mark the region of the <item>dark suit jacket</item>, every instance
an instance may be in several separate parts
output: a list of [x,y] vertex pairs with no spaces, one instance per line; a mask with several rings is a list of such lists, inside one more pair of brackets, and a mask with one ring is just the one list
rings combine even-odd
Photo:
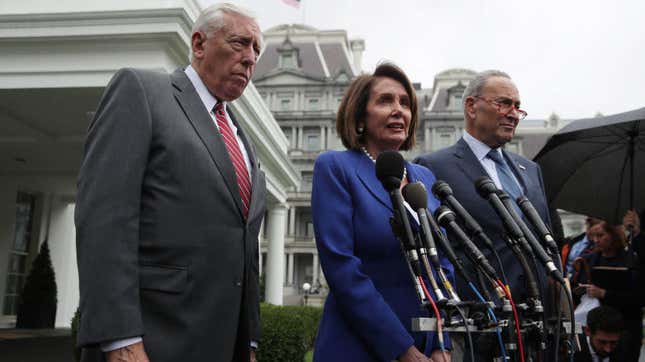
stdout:
[[[586,336],[581,334],[579,337],[581,348],[581,350],[574,353],[574,362],[593,362]],[[623,347],[622,341],[621,341],[612,355],[609,360],[611,362],[628,362],[628,360]]]
[[79,178],[76,209],[77,247],[80,284],[80,322],[78,340],[80,346],[91,347],[101,342],[141,335],[151,361],[232,361],[235,345],[244,346],[248,355],[249,339],[259,340],[258,234],[265,207],[265,179],[250,141],[241,133],[252,164],[252,196],[248,220],[244,218],[234,169],[221,136],[190,81],[181,69],[170,74],[125,68],[116,74],[107,87],[89,129]]
[[[399,242],[395,237],[388,222],[393,212],[390,197],[376,176],[374,163],[358,150],[340,152],[334,151],[319,155],[314,167],[312,201],[312,212],[321,264],[330,288],[317,336],[314,357],[316,361],[391,361],[404,352],[413,344],[428,354],[439,346],[435,333],[415,333],[410,330],[412,317],[428,316],[427,312],[420,308]],[[436,179],[426,168],[407,163],[409,181],[422,181],[428,189]],[[445,258],[441,258],[442,265],[452,280],[453,274],[452,266]],[[433,211],[438,205],[438,201],[430,195],[428,199],[428,208]]]
[[[414,161],[432,170],[436,177],[449,183],[455,197],[477,221],[492,241],[502,261],[506,275],[510,284],[513,297],[517,302],[526,298],[525,278],[524,273],[512,252],[507,246],[501,237],[504,232],[503,224],[489,203],[477,193],[474,184],[478,178],[488,175],[466,142],[461,138],[455,145],[418,158]],[[503,151],[504,156],[524,189],[526,197],[532,202],[542,219],[549,225],[549,215],[540,168],[537,164],[521,156],[507,151]],[[496,269],[498,263],[483,245],[479,246]],[[469,288],[458,280],[459,291],[468,295]]]

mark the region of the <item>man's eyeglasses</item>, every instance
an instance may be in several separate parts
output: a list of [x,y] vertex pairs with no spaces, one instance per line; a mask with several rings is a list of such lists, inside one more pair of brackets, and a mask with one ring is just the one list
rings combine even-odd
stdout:
[[514,103],[512,99],[506,98],[499,98],[496,100],[488,99],[484,97],[480,96],[474,96],[474,98],[480,99],[484,101],[497,108],[498,113],[505,116],[514,109],[517,111],[519,120],[523,120],[527,116],[527,112],[521,109]]

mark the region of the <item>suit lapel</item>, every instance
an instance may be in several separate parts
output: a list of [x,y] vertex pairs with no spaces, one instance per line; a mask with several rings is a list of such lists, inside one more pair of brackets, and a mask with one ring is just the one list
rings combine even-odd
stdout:
[[171,77],[172,82],[175,87],[175,98],[207,149],[218,170],[222,176],[229,191],[241,215],[242,215],[242,204],[237,183],[235,171],[224,142],[213,121],[200,99],[192,84],[181,68],[180,69],[174,72]]
[[356,168],[356,174],[368,191],[380,202],[390,210],[393,210],[390,198],[383,186],[376,176],[374,162],[362,154],[358,151],[350,151],[352,156],[358,164]]
[[457,164],[464,174],[470,179],[473,184],[478,179],[483,176],[488,176],[488,174],[485,170],[468,145],[462,138],[455,145],[455,150],[454,154],[457,159]]

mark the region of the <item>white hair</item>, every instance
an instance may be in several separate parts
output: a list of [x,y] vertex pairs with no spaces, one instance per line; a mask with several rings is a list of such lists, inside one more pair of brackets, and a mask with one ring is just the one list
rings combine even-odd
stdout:
[[[191,36],[196,32],[202,32],[209,36],[226,26],[226,21],[224,15],[238,15],[252,20],[257,23],[255,16],[251,11],[236,5],[229,3],[216,3],[202,10],[194,24],[191,31]],[[192,47],[191,45],[190,60],[193,61]],[[262,37],[260,40],[262,49]]]
[[464,106],[464,110],[465,112],[466,99],[469,97],[481,95],[481,91],[485,84],[487,80],[493,77],[502,77],[511,80],[511,77],[506,73],[502,71],[496,70],[487,70],[476,74],[476,76],[470,81],[468,85],[465,89],[462,97],[462,101]]

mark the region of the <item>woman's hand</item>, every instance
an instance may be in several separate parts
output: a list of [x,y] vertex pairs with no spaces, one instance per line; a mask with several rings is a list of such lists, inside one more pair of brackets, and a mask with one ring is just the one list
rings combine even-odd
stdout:
[[432,352],[431,359],[434,362],[450,362],[451,358],[450,351],[446,351],[436,350]]
[[403,354],[399,357],[398,361],[401,362],[433,362],[433,360],[429,358],[422,353],[413,345]]
[[606,291],[606,290],[592,284],[581,284],[578,286],[584,287],[587,294],[591,297],[602,299],[605,297]]

